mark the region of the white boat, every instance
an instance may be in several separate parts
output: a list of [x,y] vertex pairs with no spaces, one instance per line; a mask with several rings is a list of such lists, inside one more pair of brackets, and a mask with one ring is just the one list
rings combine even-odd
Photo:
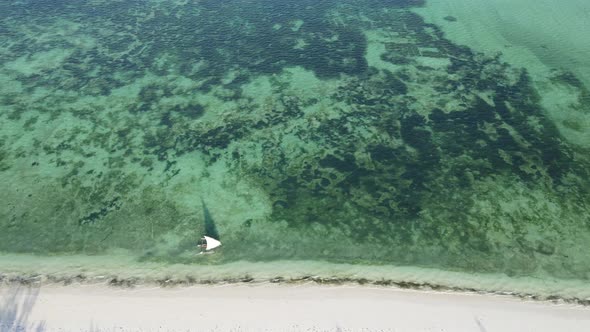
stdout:
[[199,246],[201,249],[201,253],[206,252],[207,252],[221,246],[223,244],[218,240],[207,236],[203,236],[201,239]]

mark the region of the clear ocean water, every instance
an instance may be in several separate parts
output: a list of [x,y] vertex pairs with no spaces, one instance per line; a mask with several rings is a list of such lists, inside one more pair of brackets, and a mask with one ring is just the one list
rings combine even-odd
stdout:
[[[584,1],[524,0],[503,1],[339,0],[174,0],[94,0],[90,1],[26,0],[0,2],[0,250],[0,270],[34,273],[38,263],[72,259],[91,270],[98,258],[111,257],[135,266],[180,266],[185,269],[214,266],[247,274],[267,263],[269,277],[293,274],[296,266],[310,266],[323,278],[369,274],[376,280],[385,277],[388,268],[423,269],[473,277],[453,285],[477,289],[477,280],[502,279],[502,289],[519,292],[528,279],[551,285],[550,296],[574,281],[589,298],[590,260],[590,47],[590,5]],[[224,245],[214,255],[198,255],[197,241],[203,234],[220,239]],[[410,281],[437,283],[429,274],[413,273]]]

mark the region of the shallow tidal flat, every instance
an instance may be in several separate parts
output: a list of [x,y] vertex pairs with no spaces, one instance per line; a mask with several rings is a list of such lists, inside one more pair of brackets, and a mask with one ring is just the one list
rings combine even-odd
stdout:
[[[588,111],[588,86],[570,67],[551,70],[551,83],[569,94],[551,104],[532,72],[505,59],[446,38],[445,30],[416,13],[428,7],[420,1],[288,1],[284,0],[175,2],[106,0],[72,4],[59,1],[27,1],[0,4],[0,183],[0,249],[5,280],[18,280],[19,270],[27,278],[66,280],[98,269],[111,280],[126,276],[135,281],[143,267],[168,271],[170,279],[185,280],[176,271],[190,270],[193,277],[222,270],[239,279],[263,269],[263,280],[297,277],[404,282],[446,287],[588,301],[590,271],[590,153],[580,138],[588,133],[583,121],[568,122],[580,135],[572,135],[563,121],[557,121],[548,105],[568,105],[580,112]],[[219,238],[225,245],[213,255],[196,255],[196,242],[203,233]],[[423,271],[400,278],[399,269]],[[435,275],[454,275],[452,283]]]

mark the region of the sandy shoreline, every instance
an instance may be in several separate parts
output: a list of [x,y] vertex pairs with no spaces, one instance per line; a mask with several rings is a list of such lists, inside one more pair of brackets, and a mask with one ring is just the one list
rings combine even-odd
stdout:
[[[513,298],[486,295],[415,291],[380,287],[300,285],[301,286],[266,284],[259,285],[194,286],[173,288],[141,287],[130,289],[113,288],[102,285],[47,286],[32,289],[25,287],[0,287],[0,313],[4,326],[0,326],[1,332],[9,324],[31,327],[42,326],[41,331],[276,331],[509,331],[590,331],[590,307],[524,301]],[[16,306],[20,307],[20,313],[12,316],[6,314]]]
[[0,254],[0,282],[16,285],[93,284],[110,284],[116,286],[138,286],[142,285],[169,286],[181,286],[221,284],[260,283],[302,284],[308,282],[331,285],[348,285],[383,286],[408,289],[487,293],[509,295],[526,299],[549,300],[556,300],[585,305],[590,304],[590,286],[586,280],[566,279],[557,279],[541,274],[533,276],[508,276],[504,274],[470,273],[412,266],[345,264],[320,261],[283,261],[261,262],[238,261],[221,264],[178,264],[151,262],[138,262],[136,258],[130,255],[114,252],[108,255],[91,256],[81,255],[59,256],[37,256],[22,254]]

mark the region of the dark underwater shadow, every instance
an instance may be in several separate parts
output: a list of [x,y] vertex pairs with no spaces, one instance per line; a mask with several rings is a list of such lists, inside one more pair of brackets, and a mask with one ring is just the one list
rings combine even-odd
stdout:
[[217,239],[220,239],[220,237],[216,227],[215,222],[213,218],[204,201],[205,200],[201,200],[203,208],[204,218],[204,235]]
[[39,322],[29,322],[29,316],[37,300],[39,288],[19,285],[17,286],[8,286],[8,290],[4,292],[0,298],[0,332],[27,331],[36,331],[38,332],[45,331],[45,324],[43,321]]

